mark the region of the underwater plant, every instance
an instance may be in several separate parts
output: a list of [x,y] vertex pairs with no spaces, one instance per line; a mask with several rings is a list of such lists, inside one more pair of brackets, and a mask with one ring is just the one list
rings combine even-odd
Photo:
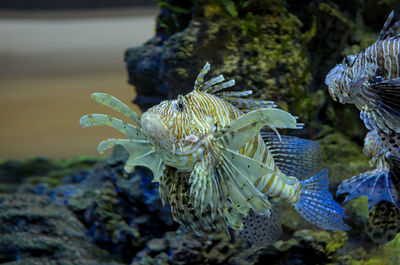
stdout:
[[[320,162],[318,144],[292,136],[281,136],[277,130],[281,128],[298,129],[302,127],[291,114],[277,108],[273,101],[261,101],[243,98],[251,94],[251,91],[234,92],[221,90],[234,85],[234,80],[225,81],[222,75],[205,82],[204,78],[211,66],[207,63],[196,79],[193,91],[174,100],[166,100],[146,111],[141,118],[125,104],[110,95],[99,93],[92,94],[94,100],[115,110],[130,118],[136,124],[134,126],[110,116],[102,114],[89,114],[82,117],[80,122],[83,127],[105,125],[110,126],[127,135],[130,139],[106,139],[97,146],[100,153],[117,145],[122,146],[130,153],[124,169],[129,173],[137,165],[148,167],[153,173],[155,182],[159,182],[160,196],[164,204],[169,201],[175,221],[196,232],[227,229],[242,230],[241,234],[252,242],[259,243],[268,243],[276,240],[280,235],[279,213],[272,198],[289,202],[308,221],[322,228],[332,230],[347,230],[347,226],[343,221],[343,210],[333,199],[328,190],[327,170],[320,171]],[[274,132],[267,132],[265,126]],[[269,233],[259,233],[260,229]]]

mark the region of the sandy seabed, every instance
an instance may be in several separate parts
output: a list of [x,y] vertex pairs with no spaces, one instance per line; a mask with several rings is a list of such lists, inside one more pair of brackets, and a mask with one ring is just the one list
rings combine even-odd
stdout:
[[79,124],[79,118],[86,113],[108,113],[123,118],[113,111],[94,102],[90,97],[91,92],[104,92],[114,95],[138,111],[138,107],[130,103],[135,95],[134,88],[127,83],[127,75],[123,59],[123,53],[126,48],[139,46],[154,35],[154,17],[158,11],[154,10],[143,15],[136,14],[119,17],[115,11],[111,17],[103,10],[105,18],[98,14],[87,18],[65,17],[61,19],[47,19],[42,16],[38,19],[14,18],[6,18],[0,19],[0,131],[0,159],[13,158],[25,158],[33,156],[43,156],[60,158],[73,156],[79,154],[97,155],[96,146],[104,138],[125,137],[111,128],[82,128]]

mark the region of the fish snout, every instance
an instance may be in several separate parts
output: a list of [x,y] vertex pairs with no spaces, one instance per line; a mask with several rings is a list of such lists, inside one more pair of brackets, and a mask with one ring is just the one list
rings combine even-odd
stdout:
[[144,113],[141,118],[142,128],[142,129],[144,133],[154,145],[159,146],[161,146],[165,148],[169,148],[171,145],[171,136],[169,131],[162,121],[159,115],[150,113]]

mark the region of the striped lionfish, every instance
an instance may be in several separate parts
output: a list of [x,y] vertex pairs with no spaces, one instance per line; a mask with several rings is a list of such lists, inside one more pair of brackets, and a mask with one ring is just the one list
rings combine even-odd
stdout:
[[[159,191],[163,204],[169,201],[174,219],[185,227],[197,232],[226,229],[242,230],[242,235],[251,241],[271,242],[279,238],[280,228],[276,224],[279,220],[279,213],[273,199],[287,201],[308,221],[324,229],[336,230],[349,228],[343,223],[344,211],[333,199],[328,190],[327,170],[315,175],[318,165],[318,144],[294,137],[279,135],[278,128],[299,128],[296,118],[289,113],[279,109],[270,101],[258,101],[242,98],[251,94],[251,91],[233,92],[222,92],[222,90],[234,85],[234,80],[224,82],[222,74],[204,83],[204,78],[211,66],[207,63],[196,79],[193,91],[174,100],[166,100],[151,108],[140,117],[126,105],[114,97],[100,93],[93,93],[92,99],[115,110],[130,118],[135,123],[135,127],[111,116],[100,114],[91,114],[83,116],[80,121],[82,127],[108,125],[127,135],[131,139],[110,139],[102,141],[98,146],[99,153],[120,144],[130,153],[124,169],[129,172],[137,165],[148,167],[153,173],[155,182],[159,182]],[[263,233],[254,229],[255,225],[262,223],[267,224]],[[294,176],[312,176],[301,181]],[[259,131],[266,126],[274,132]]]
[[360,116],[369,132],[365,139],[364,152],[371,157],[370,164],[376,165],[376,169],[364,173],[344,181],[339,187],[337,194],[349,193],[345,202],[363,195],[368,197],[368,205],[370,210],[370,215],[367,232],[376,243],[384,243],[393,239],[400,228],[400,147],[400,35],[395,34],[400,25],[399,14],[392,11],[385,23],[376,42],[355,55],[346,56],[343,61],[331,70],[326,77],[325,82],[333,99],[337,99],[342,103],[352,103],[360,110]]

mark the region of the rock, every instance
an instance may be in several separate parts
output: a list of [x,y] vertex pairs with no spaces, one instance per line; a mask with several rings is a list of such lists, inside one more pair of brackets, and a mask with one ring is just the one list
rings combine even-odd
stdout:
[[[209,78],[223,73],[226,78],[235,79],[238,88],[252,89],[256,92],[255,97],[263,99],[275,100],[283,108],[288,108],[295,113],[302,113],[306,121],[309,116],[309,106],[314,104],[305,88],[311,79],[308,68],[309,62],[305,48],[301,42],[300,21],[284,9],[283,1],[274,1],[267,5],[254,1],[250,1],[261,10],[244,11],[242,15],[233,17],[223,8],[217,4],[207,4],[203,7],[195,7],[191,19],[182,31],[175,31],[165,39],[156,36],[143,46],[127,50],[125,59],[129,75],[129,82],[139,91],[136,101],[144,110],[165,98],[173,98],[180,94],[187,93],[193,89],[194,80],[206,61],[210,61],[212,68]],[[271,11],[280,10],[282,14],[278,15]],[[173,1],[162,1],[168,2],[172,5],[177,3]]]
[[[99,163],[91,170],[80,170],[70,175],[59,177],[56,185],[52,184],[53,176],[34,176],[35,181],[27,177],[24,184],[18,189],[19,193],[29,193],[45,195],[57,204],[64,205],[73,212],[76,216],[86,227],[89,239],[101,247],[110,251],[111,253],[121,255],[123,259],[131,261],[136,252],[145,246],[147,241],[155,237],[160,237],[167,231],[175,230],[178,226],[172,219],[169,207],[163,207],[158,194],[158,184],[152,183],[152,173],[145,168],[137,167],[134,173],[128,174],[123,170],[123,161],[126,157],[126,152],[120,148],[116,148],[114,155],[105,161]],[[36,184],[38,179],[44,184]]]
[[364,155],[360,146],[350,140],[346,135],[339,133],[329,133],[322,138],[317,142],[320,144],[322,156],[324,163],[328,169],[331,192],[332,190],[334,194],[338,185],[344,180],[360,173],[360,172],[364,172],[370,169],[368,158]]
[[99,264],[100,262],[104,264],[120,264],[116,262],[110,261],[106,251],[100,249],[88,240],[85,228],[67,208],[56,204],[46,197],[35,195],[8,195],[2,194],[0,197],[0,262],[10,262],[7,264],[41,264],[55,262],[67,264]]
[[148,249],[152,252],[160,252],[168,248],[167,240],[166,240],[163,238],[157,238],[148,241],[147,244]]
[[[0,192],[9,193],[13,193],[19,188],[21,183],[36,185],[36,184],[46,182],[46,184],[52,186],[56,186],[62,182],[62,178],[66,176],[70,176],[79,171],[91,168],[98,162],[105,159],[101,157],[96,158],[83,155],[80,155],[69,159],[50,159],[38,157],[27,159],[23,161],[17,160],[8,160],[0,161]],[[25,181],[29,176],[29,182]],[[45,181],[43,177],[48,179]]]

